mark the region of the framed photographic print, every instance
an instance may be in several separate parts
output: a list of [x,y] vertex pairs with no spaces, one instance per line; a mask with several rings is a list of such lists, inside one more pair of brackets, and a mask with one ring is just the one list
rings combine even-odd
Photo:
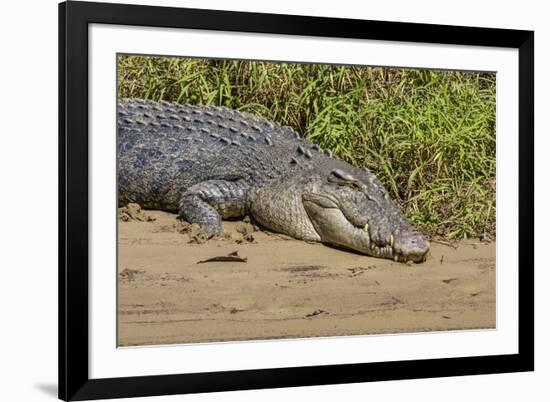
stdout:
[[60,240],[59,261],[59,397],[66,401],[525,371],[534,370],[533,259],[533,198],[534,32],[526,31],[69,1],[59,5]]

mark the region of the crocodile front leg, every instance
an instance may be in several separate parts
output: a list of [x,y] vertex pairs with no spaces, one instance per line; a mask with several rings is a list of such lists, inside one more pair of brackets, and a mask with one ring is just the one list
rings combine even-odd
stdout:
[[247,213],[247,198],[249,187],[243,180],[230,181],[222,180],[209,180],[194,185],[189,188],[182,194],[179,204],[179,216],[183,219],[191,223],[196,223],[202,226],[209,237],[214,235],[223,233],[222,219],[231,218],[244,217]]

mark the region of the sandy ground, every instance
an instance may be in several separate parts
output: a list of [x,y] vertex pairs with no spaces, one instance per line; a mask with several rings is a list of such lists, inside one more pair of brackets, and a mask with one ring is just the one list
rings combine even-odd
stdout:
[[[410,265],[368,257],[318,244],[310,244],[281,236],[253,230],[251,225],[240,222],[224,222],[227,237],[198,244],[201,240],[193,232],[179,233],[185,230],[172,214],[156,211],[145,211],[150,219],[119,221],[118,312],[118,340],[120,346],[303,337],[489,328],[495,328],[495,243],[462,242],[456,248],[434,242],[426,263]],[[248,262],[231,261],[196,263],[209,258],[226,255],[235,251]]]

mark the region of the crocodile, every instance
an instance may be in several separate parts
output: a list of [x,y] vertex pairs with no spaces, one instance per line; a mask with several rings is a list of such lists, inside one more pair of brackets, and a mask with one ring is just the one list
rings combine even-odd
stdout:
[[181,219],[199,224],[209,237],[223,233],[222,220],[249,216],[263,228],[302,240],[321,243],[371,256],[387,258],[402,262],[424,262],[430,245],[427,238],[409,223],[400,209],[380,182],[369,169],[356,167],[332,155],[330,151],[301,136],[293,129],[250,114],[219,106],[197,106],[163,101],[159,102],[139,99],[120,99],[117,106],[117,148],[118,204],[139,203],[143,208],[176,212]]

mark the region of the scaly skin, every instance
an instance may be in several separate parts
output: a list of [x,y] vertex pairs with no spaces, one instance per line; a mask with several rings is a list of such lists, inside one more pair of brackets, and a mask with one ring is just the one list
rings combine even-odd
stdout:
[[294,130],[251,115],[220,107],[195,106],[130,99],[118,103],[118,196],[120,205],[135,201],[145,208],[177,212],[185,220],[202,225],[210,237],[223,231],[222,219],[250,215],[264,227],[299,239],[317,241],[355,250],[368,255],[418,262],[425,260],[430,243],[405,218],[376,177],[367,168],[356,168],[332,156],[329,150],[324,152],[315,144],[299,136]]

